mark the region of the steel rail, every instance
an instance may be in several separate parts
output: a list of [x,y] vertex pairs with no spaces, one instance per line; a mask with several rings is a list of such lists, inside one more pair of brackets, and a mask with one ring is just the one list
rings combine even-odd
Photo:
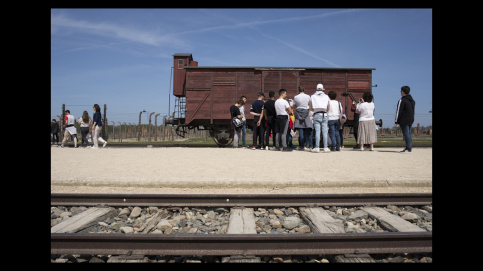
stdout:
[[68,206],[95,206],[99,205],[116,206],[154,206],[175,207],[179,206],[184,207],[235,207],[239,206],[248,207],[263,207],[286,206],[296,207],[301,206],[321,206],[332,205],[341,206],[374,205],[425,205],[432,204],[432,193],[374,193],[352,194],[106,194],[84,193],[73,194],[69,193],[51,193],[51,205]]
[[51,234],[51,254],[133,255],[240,255],[244,256],[253,255],[300,255],[365,253],[369,254],[386,253],[421,253],[432,252],[432,232],[411,232],[385,233],[307,234],[267,234],[263,235],[249,234],[192,235],[186,234],[167,235],[163,234],[67,234],[63,233]]
[[[161,144],[154,142],[138,143],[119,143],[113,142],[108,145],[109,148],[145,148],[148,146],[155,148],[169,148],[173,147],[192,148],[227,148],[229,147],[222,147],[216,144],[217,143],[211,144],[193,144],[179,143]],[[400,147],[404,148],[405,146],[404,144],[396,145],[379,145],[378,146],[376,142],[374,146],[376,148],[400,148]],[[411,146],[414,148],[432,148],[432,144],[420,144]],[[67,143],[64,147],[74,148],[74,143]],[[350,148],[352,147],[347,147]]]

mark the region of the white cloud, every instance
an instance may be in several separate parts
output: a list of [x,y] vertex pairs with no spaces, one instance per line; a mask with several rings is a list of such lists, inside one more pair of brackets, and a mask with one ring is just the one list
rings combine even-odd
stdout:
[[112,37],[153,46],[158,46],[166,44],[174,45],[179,44],[185,44],[185,42],[168,34],[162,35],[157,33],[149,32],[137,29],[125,27],[110,23],[96,23],[83,20],[76,20],[68,18],[63,15],[51,15],[51,33],[53,34],[58,32],[63,29],[97,35],[107,37]]
[[[352,13],[362,11],[365,9],[344,9],[336,11],[318,14],[314,15],[297,17],[284,18],[280,19],[275,19],[258,21],[246,22],[237,23],[229,25],[222,25],[213,27],[209,27],[200,29],[187,31],[178,33],[179,34],[186,34],[202,32],[219,30],[228,29],[238,28],[253,27],[266,24],[280,23],[284,23],[298,21],[303,20],[318,19],[341,14]],[[320,10],[323,11],[323,9]]]
[[302,53],[309,56],[322,61],[332,66],[338,67],[342,67],[341,66],[336,64],[331,61],[324,58],[318,56],[302,48],[296,46],[292,44],[273,37],[269,36],[265,34],[261,33],[262,35],[266,37],[277,41],[293,49],[298,52]]

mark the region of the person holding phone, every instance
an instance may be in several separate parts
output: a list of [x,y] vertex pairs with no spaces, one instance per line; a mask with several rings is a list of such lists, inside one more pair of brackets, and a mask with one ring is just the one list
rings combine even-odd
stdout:
[[359,115],[359,127],[357,143],[360,145],[360,150],[363,151],[365,143],[370,145],[370,151],[374,151],[373,145],[377,140],[377,132],[375,124],[374,111],[375,110],[374,103],[372,103],[373,95],[368,92],[364,92],[363,97],[356,111]]

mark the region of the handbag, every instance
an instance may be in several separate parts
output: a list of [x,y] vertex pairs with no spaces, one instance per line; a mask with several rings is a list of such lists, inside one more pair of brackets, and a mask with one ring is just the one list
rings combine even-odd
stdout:
[[240,119],[236,117],[235,116],[232,120],[233,123],[236,128],[241,127],[243,125],[243,121]]
[[339,121],[341,125],[345,123],[347,119],[347,116],[341,112],[341,104],[339,101],[339,110],[340,112]]

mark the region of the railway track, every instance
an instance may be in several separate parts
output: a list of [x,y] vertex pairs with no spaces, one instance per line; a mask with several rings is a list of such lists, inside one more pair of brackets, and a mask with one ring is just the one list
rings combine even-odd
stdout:
[[[159,144],[155,143],[122,143],[110,142],[106,148],[144,148],[148,147],[157,148],[183,147],[190,148],[226,148],[221,146],[214,144],[198,144],[174,143]],[[376,142],[375,148],[404,148],[405,146],[404,144],[394,145],[379,145],[378,146]],[[419,144],[417,145],[413,145],[413,148],[432,148],[432,144]],[[70,142],[64,146],[67,147],[74,148],[74,144]],[[352,146],[345,146],[346,149],[352,150]],[[231,146],[225,146],[227,148],[231,148]],[[57,147],[55,144],[51,146]]]
[[[66,230],[69,226],[54,225],[51,229],[51,254],[119,255],[124,259],[140,259],[147,255],[207,255],[249,257],[264,255],[333,255],[399,253],[432,253],[432,232],[420,228],[396,215],[388,213],[378,206],[426,206],[432,204],[432,193],[392,193],[386,194],[376,193],[369,194],[255,195],[232,194],[196,195],[191,194],[179,195],[103,194],[51,194],[51,206],[87,206],[87,210],[62,222],[77,220],[89,210],[110,210],[115,216],[114,207],[155,206],[159,208],[157,215],[166,217],[166,209],[173,208],[202,207],[214,208],[221,207],[230,212],[230,225],[226,233],[218,234],[154,234],[145,229],[135,234],[117,233],[75,233],[81,230]],[[254,217],[254,207],[288,207],[298,211],[311,229],[311,233],[283,234],[258,234],[252,230],[255,226]],[[389,230],[381,232],[348,233],[336,225],[336,221],[324,211],[330,206],[357,206]],[[150,227],[145,225],[141,229]]]

